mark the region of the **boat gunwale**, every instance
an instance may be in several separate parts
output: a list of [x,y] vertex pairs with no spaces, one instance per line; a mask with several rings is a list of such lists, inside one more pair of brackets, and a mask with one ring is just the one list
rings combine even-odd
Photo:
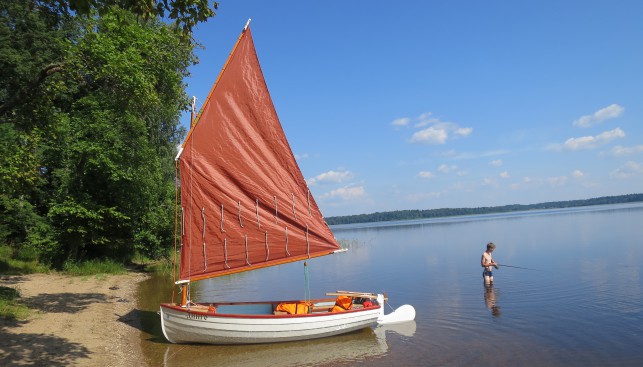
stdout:
[[[379,310],[382,305],[376,305],[354,309],[346,310],[338,312],[317,312],[302,314],[267,314],[263,315],[251,314],[228,314],[214,313],[206,311],[199,311],[186,308],[179,305],[167,303],[161,303],[159,306],[187,314],[195,314],[210,317],[235,318],[244,319],[269,319],[292,318],[319,317],[365,312],[366,311]],[[224,303],[227,304],[268,304],[271,302],[242,302],[236,303]],[[208,303],[196,303],[200,306],[208,306]],[[214,305],[223,303],[211,303]]]

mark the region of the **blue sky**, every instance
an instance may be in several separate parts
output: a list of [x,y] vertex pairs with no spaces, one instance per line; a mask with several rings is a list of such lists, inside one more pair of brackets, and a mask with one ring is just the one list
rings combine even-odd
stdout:
[[187,92],[197,97],[197,107],[205,99],[247,19],[252,18],[251,27],[260,62],[279,117],[303,173],[325,216],[349,215],[393,210],[491,206],[589,198],[643,192],[643,1],[521,1],[277,1],[220,1],[216,17],[198,27],[194,35],[205,48],[197,52],[201,64],[192,67]]

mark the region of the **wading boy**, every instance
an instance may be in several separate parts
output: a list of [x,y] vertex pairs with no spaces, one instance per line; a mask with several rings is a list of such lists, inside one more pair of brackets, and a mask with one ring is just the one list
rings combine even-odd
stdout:
[[485,284],[492,284],[494,279],[493,278],[492,267],[498,268],[498,266],[492,257],[492,253],[496,247],[491,241],[487,245],[486,251],[482,253],[481,264],[483,268],[483,276]]

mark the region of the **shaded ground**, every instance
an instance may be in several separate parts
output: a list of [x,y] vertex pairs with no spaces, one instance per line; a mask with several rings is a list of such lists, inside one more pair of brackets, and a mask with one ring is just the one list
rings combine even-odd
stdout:
[[136,315],[136,289],[139,282],[145,279],[146,275],[139,273],[131,273],[126,275],[90,277],[73,277],[60,275],[38,274],[0,277],[1,286],[16,288],[20,293],[22,302],[33,311],[27,320],[21,321],[0,319],[0,366],[7,366],[145,366],[140,345],[140,323]]

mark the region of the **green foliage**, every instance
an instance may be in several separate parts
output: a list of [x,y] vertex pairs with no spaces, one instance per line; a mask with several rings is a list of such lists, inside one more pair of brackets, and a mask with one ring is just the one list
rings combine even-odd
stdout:
[[35,249],[23,248],[19,250],[15,250],[6,245],[0,245],[0,272],[3,274],[24,274],[45,272],[48,270],[37,259],[38,254]]
[[64,264],[63,269],[64,272],[70,275],[77,276],[86,276],[102,274],[124,274],[127,272],[127,268],[121,263],[111,260],[101,260],[96,259],[80,262],[75,262],[69,261]]
[[190,32],[193,27],[200,22],[205,22],[211,17],[215,15],[214,10],[218,8],[218,2],[212,2],[212,8],[209,0],[124,0],[117,1],[111,0],[70,0],[66,1],[60,0],[49,0],[67,12],[70,10],[82,15],[91,15],[93,11],[97,11],[102,15],[110,11],[110,7],[116,5],[132,13],[145,19],[153,18],[157,16],[162,18],[166,16],[170,19],[175,21],[175,24],[186,32]]
[[[87,5],[81,17],[69,11],[69,4],[63,1],[6,0],[0,6],[0,242],[56,267],[95,259],[108,258],[120,263],[130,260],[137,251],[151,257],[161,256],[173,243],[174,189],[174,151],[185,133],[178,123],[180,114],[188,104],[183,80],[188,74],[188,67],[197,61],[193,53],[194,44],[175,28],[160,21],[152,11],[144,22],[139,13],[122,10],[143,2],[117,2],[123,8],[113,7],[111,1],[86,2],[72,1],[72,10]],[[163,6],[192,6],[199,1],[171,2]]]
[[19,291],[13,288],[8,287],[0,286],[0,318],[11,320],[22,320],[27,318],[29,311],[29,309],[25,306],[19,303],[20,294]]

